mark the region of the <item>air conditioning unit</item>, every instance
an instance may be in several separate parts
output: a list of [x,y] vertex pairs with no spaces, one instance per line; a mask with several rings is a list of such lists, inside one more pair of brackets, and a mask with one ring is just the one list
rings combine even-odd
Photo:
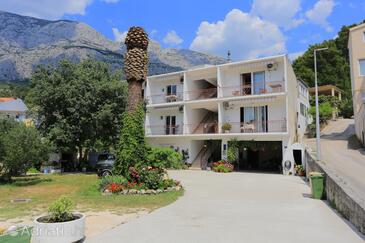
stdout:
[[179,112],[183,113],[184,111],[184,107],[183,106],[179,106]]
[[277,70],[278,66],[278,63],[274,62],[269,62],[269,64],[268,62],[266,66],[268,70],[269,71],[273,71]]

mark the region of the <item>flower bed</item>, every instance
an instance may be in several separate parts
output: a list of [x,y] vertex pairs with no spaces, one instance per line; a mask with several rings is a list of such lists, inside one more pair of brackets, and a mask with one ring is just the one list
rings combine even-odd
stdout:
[[232,164],[227,161],[221,160],[222,161],[214,162],[213,165],[212,169],[214,172],[223,173],[228,173],[233,171],[234,167]]
[[103,193],[108,194],[156,194],[171,191],[178,191],[183,189],[179,181],[167,178],[165,171],[158,168],[151,168],[153,167],[144,168],[139,171],[132,167],[128,170],[131,178],[128,180],[121,176],[108,176],[101,179],[100,184],[100,188]]

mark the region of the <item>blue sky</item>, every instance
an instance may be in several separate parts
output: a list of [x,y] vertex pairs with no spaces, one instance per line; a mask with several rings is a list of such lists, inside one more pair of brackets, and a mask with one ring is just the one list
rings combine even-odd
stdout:
[[145,27],[151,37],[161,43],[164,47],[187,48],[212,54],[224,56],[229,49],[234,59],[243,59],[285,53],[294,54],[303,52],[310,45],[326,39],[334,38],[341,26],[359,22],[365,19],[365,0],[282,0],[278,1],[268,0],[175,0],[65,0],[61,2],[57,0],[0,0],[0,10],[1,10],[48,19],[67,19],[85,22],[112,40],[122,41],[129,26],[138,25]]

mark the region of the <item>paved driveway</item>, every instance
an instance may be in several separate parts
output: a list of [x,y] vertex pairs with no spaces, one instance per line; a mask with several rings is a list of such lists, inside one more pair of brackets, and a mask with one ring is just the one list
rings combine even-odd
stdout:
[[186,188],[185,195],[174,203],[128,223],[117,227],[87,241],[98,243],[129,242],[164,243],[227,242],[268,243],[272,242],[283,243],[314,243],[318,242],[347,243],[364,242],[363,238],[358,234],[323,201],[315,200],[308,197],[310,191],[308,186],[298,177],[267,174],[241,173],[221,174],[204,171],[173,171],[169,175],[182,181]]
[[[355,135],[354,120],[352,119],[339,119],[336,121],[330,121],[328,125],[323,130],[321,133],[321,142],[322,160],[328,170],[332,170],[333,174],[338,177],[338,182],[341,183],[342,188],[364,208],[365,208],[365,151],[357,140]],[[316,150],[315,139],[308,139],[307,142],[314,152]]]

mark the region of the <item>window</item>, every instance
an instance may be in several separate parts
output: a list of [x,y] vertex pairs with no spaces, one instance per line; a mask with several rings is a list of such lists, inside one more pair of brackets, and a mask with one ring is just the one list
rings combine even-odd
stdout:
[[166,116],[166,125],[165,129],[166,135],[172,134],[176,134],[177,127],[176,124],[176,116]]
[[177,93],[177,86],[175,85],[168,85],[167,88],[167,93],[168,97],[170,95],[176,95]]
[[302,116],[307,117],[307,108],[304,104],[300,103],[300,112]]
[[361,59],[359,60],[360,72],[360,76],[365,76],[365,59]]
[[266,93],[265,84],[265,72],[257,72],[253,73],[253,82],[254,94],[261,94]]

